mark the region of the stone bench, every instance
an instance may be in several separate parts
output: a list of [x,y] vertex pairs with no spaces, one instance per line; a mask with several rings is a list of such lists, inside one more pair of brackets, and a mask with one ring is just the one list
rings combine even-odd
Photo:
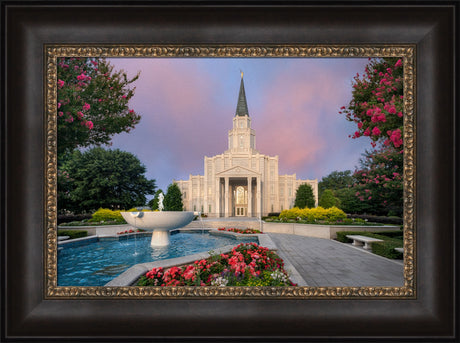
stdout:
[[61,241],[70,239],[70,236],[58,236],[58,241]]
[[355,246],[363,246],[363,248],[367,250],[371,250],[371,244],[377,242],[383,242],[383,240],[369,237],[365,236],[357,235],[347,235],[346,237],[353,240],[353,243],[351,243]]
[[404,249],[402,248],[394,248],[394,250],[403,254],[404,253]]

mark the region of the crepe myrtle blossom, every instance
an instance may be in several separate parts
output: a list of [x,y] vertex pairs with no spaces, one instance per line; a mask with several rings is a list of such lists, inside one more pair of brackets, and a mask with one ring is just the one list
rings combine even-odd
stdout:
[[403,77],[403,61],[398,58],[378,58],[376,59],[371,59],[369,63],[365,68],[363,75],[358,74],[354,77],[353,82],[352,99],[348,105],[340,108],[339,114],[344,114],[347,120],[353,122],[357,125],[357,129],[354,134],[349,136],[354,139],[364,136],[370,138],[372,147],[383,146],[391,146],[395,148],[399,151],[403,149],[403,114],[404,110]]
[[116,71],[112,65],[103,58],[63,57],[57,59],[57,101],[58,137],[59,143],[57,147],[58,159],[77,148],[86,147],[93,145],[109,145],[112,135],[124,132],[128,132],[140,122],[140,115],[128,107],[129,101],[134,96],[134,88],[130,85],[137,80],[140,74],[130,78],[122,71]]

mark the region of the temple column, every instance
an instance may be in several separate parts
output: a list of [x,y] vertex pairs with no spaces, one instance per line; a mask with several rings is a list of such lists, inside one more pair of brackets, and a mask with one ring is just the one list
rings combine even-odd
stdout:
[[256,196],[257,202],[257,216],[261,217],[262,215],[262,197],[261,186],[261,182],[260,177],[257,177],[257,198]]
[[220,178],[216,178],[216,183],[215,187],[216,187],[215,201],[215,205],[214,207],[216,212],[216,216],[219,217],[220,217],[220,211],[221,191],[220,182]]
[[247,177],[248,189],[248,200],[247,215],[248,217],[252,217],[252,177]]
[[225,192],[224,190],[225,197],[224,201],[225,217],[229,217],[229,177],[225,177]]

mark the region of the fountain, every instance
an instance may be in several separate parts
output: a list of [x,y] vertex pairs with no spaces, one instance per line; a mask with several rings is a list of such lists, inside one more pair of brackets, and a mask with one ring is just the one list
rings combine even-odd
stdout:
[[152,232],[151,247],[166,246],[170,244],[170,231],[188,225],[193,219],[196,213],[189,211],[163,211],[163,201],[164,197],[162,192],[159,196],[159,211],[151,212],[121,212],[121,214],[128,224],[129,224],[136,228]]

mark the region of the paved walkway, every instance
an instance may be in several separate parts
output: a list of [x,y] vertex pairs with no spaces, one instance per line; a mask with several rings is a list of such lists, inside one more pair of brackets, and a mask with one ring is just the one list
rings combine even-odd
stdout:
[[309,286],[315,287],[328,286],[343,286],[347,287],[360,286],[403,286],[403,262],[399,260],[391,260],[368,252],[361,248],[331,240],[286,234],[267,233],[278,247],[278,253],[282,259],[288,259]]

